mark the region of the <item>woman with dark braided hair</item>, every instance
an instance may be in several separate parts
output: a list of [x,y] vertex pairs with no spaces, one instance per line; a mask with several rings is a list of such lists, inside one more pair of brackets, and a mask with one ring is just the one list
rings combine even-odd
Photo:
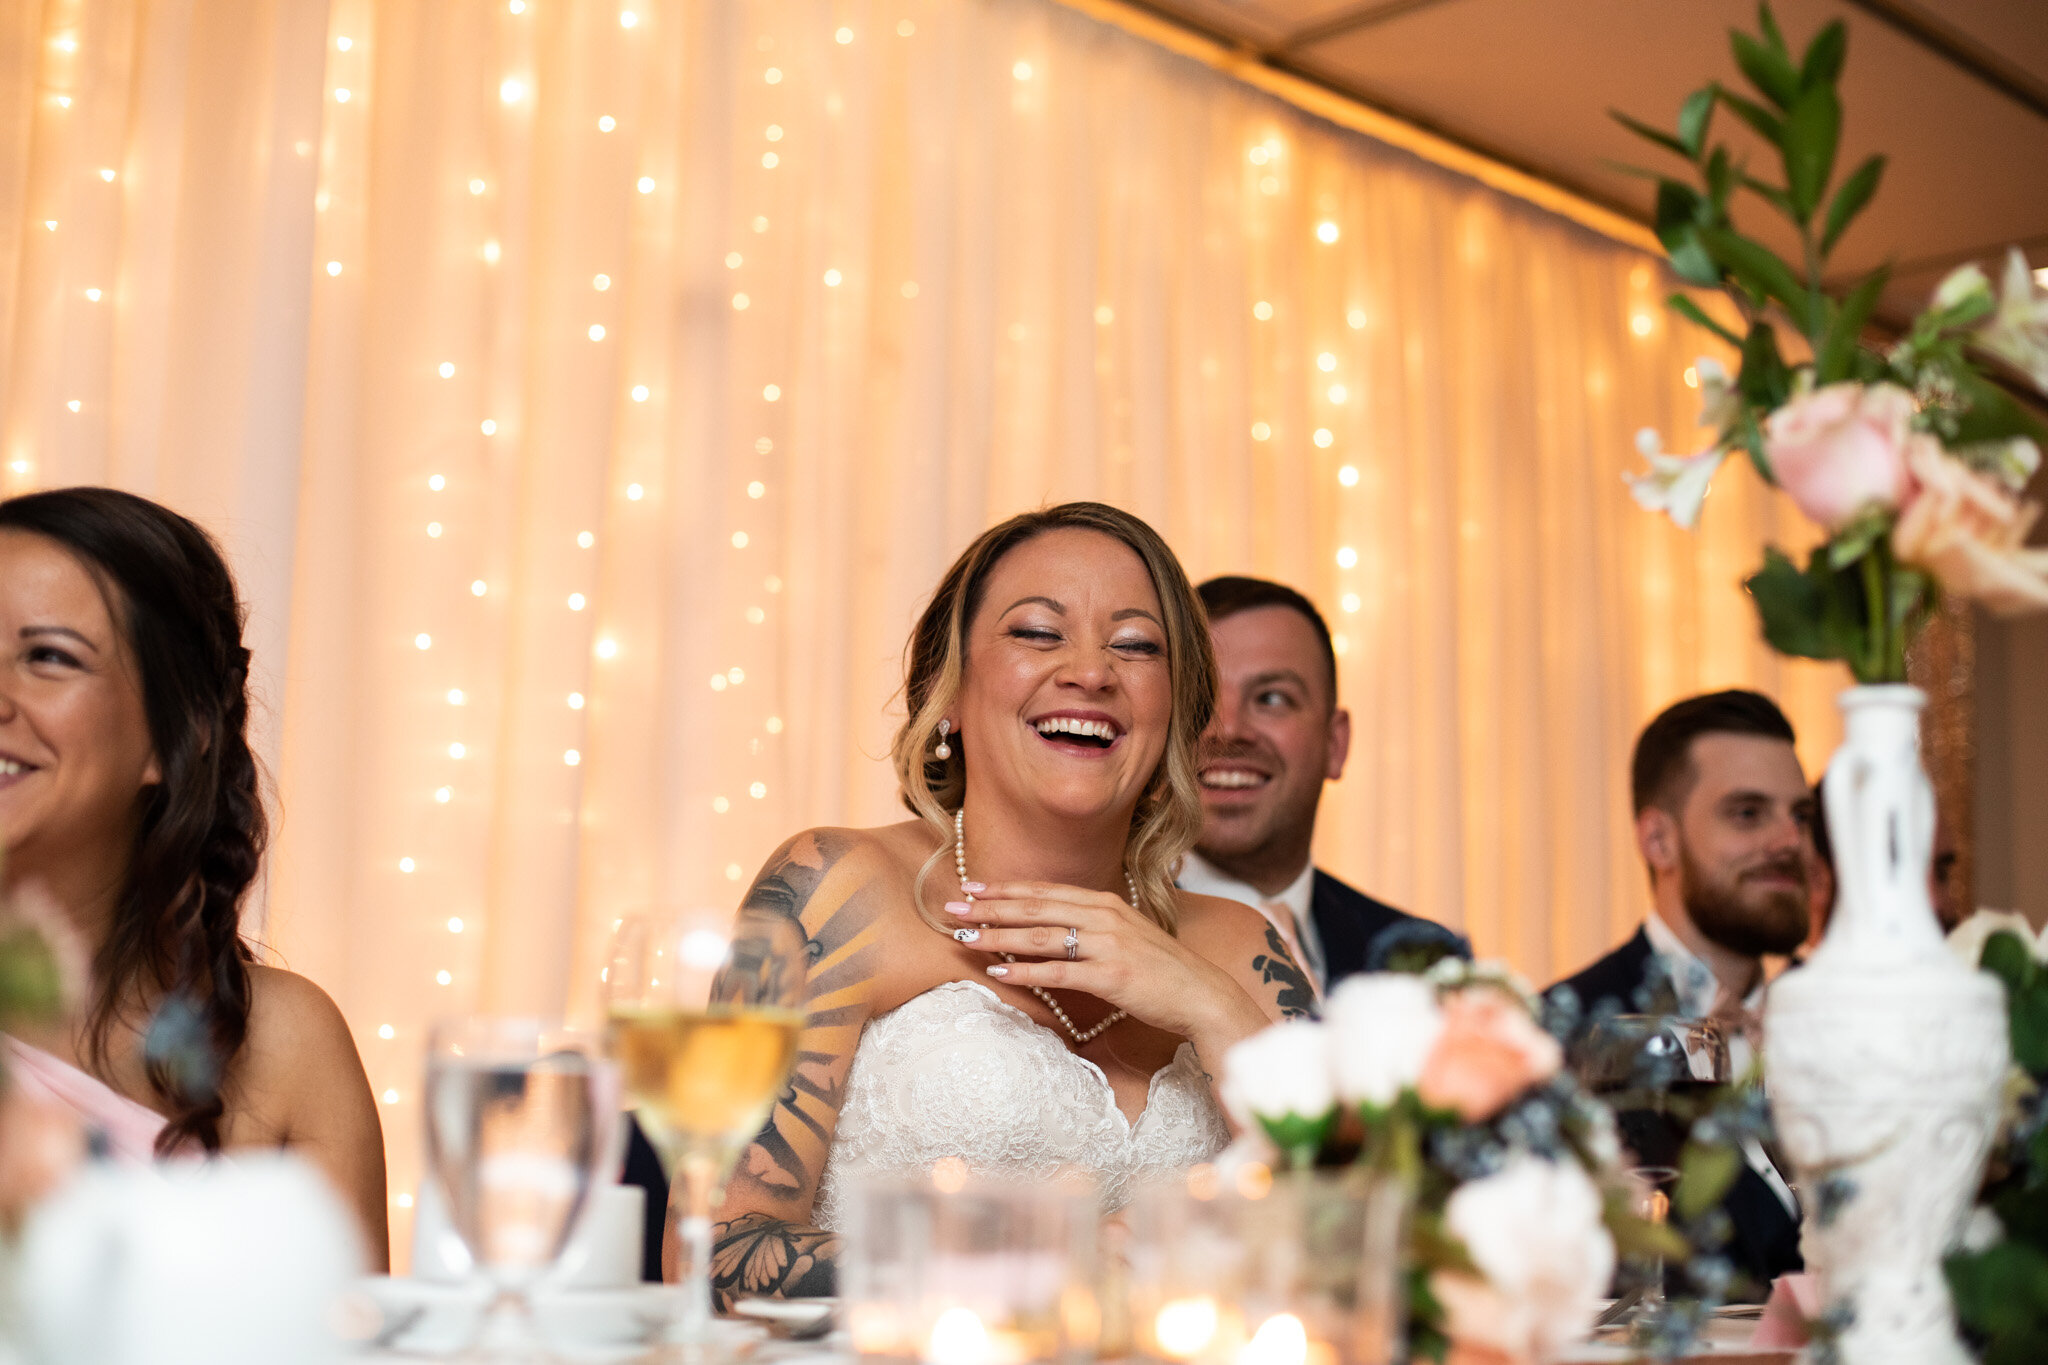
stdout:
[[311,981],[258,963],[239,926],[240,902],[259,870],[267,836],[258,766],[246,739],[249,654],[241,642],[244,612],[219,549],[197,525],[145,499],[103,488],[68,488],[0,501],[0,898],[49,901],[90,956],[90,985],[78,1016],[42,1036],[2,1037],[10,1080],[70,1104],[116,1151],[138,1156],[290,1147],[324,1170],[362,1219],[368,1257],[380,1267],[388,1256],[381,1128],[364,1071],[340,1011]]

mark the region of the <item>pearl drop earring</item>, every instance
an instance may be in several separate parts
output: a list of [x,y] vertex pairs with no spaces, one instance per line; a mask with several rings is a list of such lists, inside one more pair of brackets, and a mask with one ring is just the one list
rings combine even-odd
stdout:
[[934,750],[935,757],[941,761],[949,760],[952,755],[952,748],[947,742],[947,737],[952,728],[949,720],[943,719],[939,722],[938,731],[939,740]]

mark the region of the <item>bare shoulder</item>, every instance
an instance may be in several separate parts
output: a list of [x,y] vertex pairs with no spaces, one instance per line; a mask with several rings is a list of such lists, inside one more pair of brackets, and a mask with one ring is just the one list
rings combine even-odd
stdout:
[[1237,979],[1274,1019],[1300,1017],[1314,1012],[1314,987],[1279,931],[1257,910],[1234,900],[1177,892],[1181,914],[1181,939],[1187,946]]
[[773,910],[799,918],[812,932],[843,910],[866,899],[877,886],[898,879],[902,868],[893,826],[876,829],[819,827],[804,830],[788,839],[769,856],[747,892],[746,904],[752,908]]
[[355,1061],[355,1046],[343,1014],[326,992],[304,976],[278,967],[250,965],[251,1001],[245,1055],[249,1064],[265,1071],[272,1066],[290,1068],[302,1062],[330,1061],[343,1056]]
[[1263,947],[1269,923],[1259,911],[1239,901],[1180,890],[1176,894],[1180,917],[1179,936],[1187,945],[1211,960],[1220,962]]

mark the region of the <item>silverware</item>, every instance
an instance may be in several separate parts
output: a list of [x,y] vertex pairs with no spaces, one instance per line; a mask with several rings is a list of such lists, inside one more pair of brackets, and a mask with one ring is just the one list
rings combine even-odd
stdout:
[[1599,1316],[1593,1324],[1595,1332],[1622,1322],[1644,1297],[1646,1290],[1640,1286],[1627,1291]]
[[404,1335],[424,1317],[427,1309],[424,1304],[393,1314],[387,1314],[384,1323],[369,1343],[370,1349],[382,1351],[392,1348],[398,1339]]

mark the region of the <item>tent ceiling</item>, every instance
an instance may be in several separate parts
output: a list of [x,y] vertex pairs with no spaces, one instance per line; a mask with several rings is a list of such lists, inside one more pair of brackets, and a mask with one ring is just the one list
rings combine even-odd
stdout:
[[[1664,169],[1677,163],[1613,122],[1610,107],[1669,128],[1684,96],[1711,77],[1746,90],[1729,53],[1726,32],[1734,24],[1755,31],[1755,8],[1747,0],[1350,0],[1146,0],[1144,7],[1511,164],[1647,221],[1652,187],[1613,168],[1614,160]],[[1946,269],[1973,258],[1995,266],[2009,245],[2019,245],[2036,267],[2048,265],[2048,11],[2042,0],[1942,0],[1937,14],[1931,0],[1778,0],[1773,10],[1795,49],[1832,18],[1844,19],[1850,34],[1840,175],[1877,150],[1891,158],[1878,198],[1836,252],[1835,270],[1855,273],[1890,258],[1898,272],[1880,313],[1894,324],[1913,315]],[[1736,216],[1784,251],[1797,239],[1763,230],[1771,210],[1752,200]],[[1751,166],[1779,178],[1754,143],[1733,136],[1735,121],[1721,112],[1715,131],[1751,151]]]

